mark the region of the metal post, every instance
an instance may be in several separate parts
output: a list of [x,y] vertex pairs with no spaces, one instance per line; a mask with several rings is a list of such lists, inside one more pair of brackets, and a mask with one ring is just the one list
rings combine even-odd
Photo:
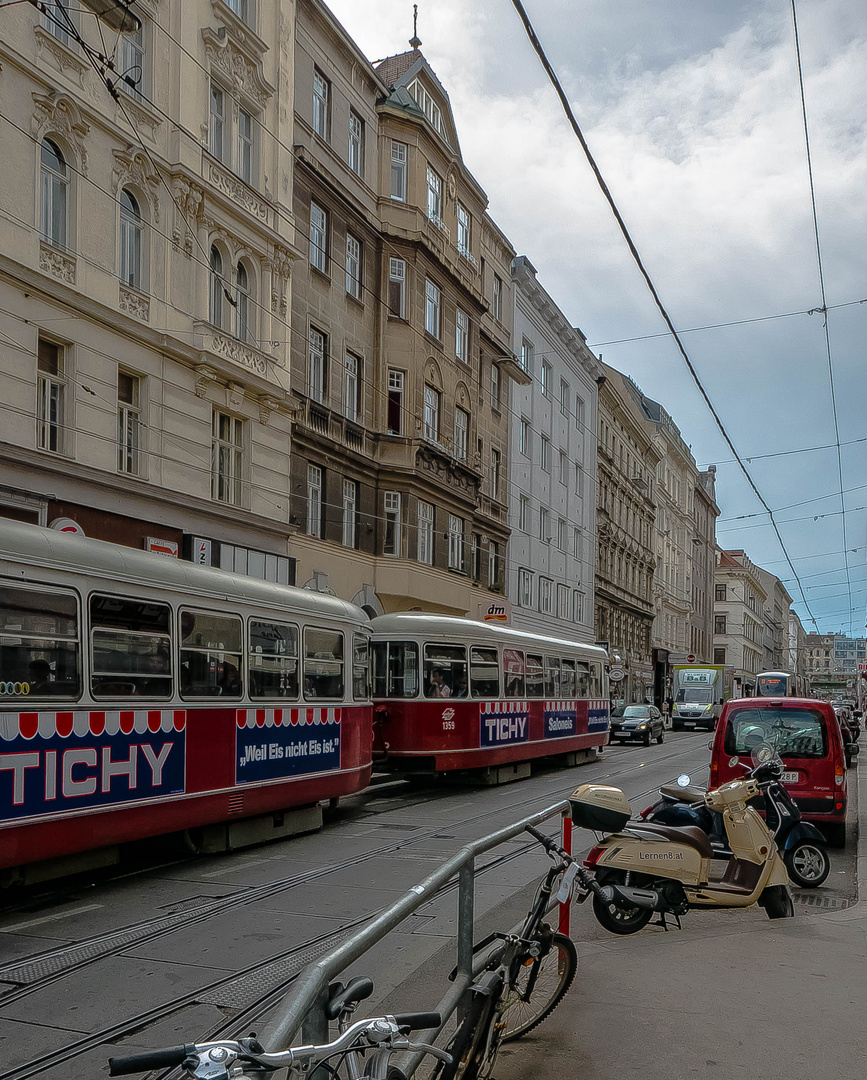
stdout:
[[[474,859],[471,859],[460,868],[459,875],[457,946],[457,975],[472,980],[474,934]],[[459,1022],[463,1019],[468,1006],[467,998],[462,997],[459,1007]]]
[[[560,933],[570,936],[571,920],[571,898],[560,904],[558,929]],[[572,821],[570,813],[564,813],[562,820],[562,846],[567,853],[572,854]]]

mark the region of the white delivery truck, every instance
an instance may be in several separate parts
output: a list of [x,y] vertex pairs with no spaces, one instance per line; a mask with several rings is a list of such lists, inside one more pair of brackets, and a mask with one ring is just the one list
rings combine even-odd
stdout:
[[695,728],[703,727],[710,731],[714,730],[724,702],[732,695],[732,669],[721,665],[688,664],[673,666],[672,729]]

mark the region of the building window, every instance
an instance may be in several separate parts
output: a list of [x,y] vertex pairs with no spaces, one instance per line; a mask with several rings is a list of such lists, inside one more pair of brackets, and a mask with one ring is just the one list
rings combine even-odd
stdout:
[[539,611],[543,613],[552,613],[552,604],[553,580],[542,577],[539,581],[538,604]]
[[388,414],[387,418],[388,428],[388,433],[394,435],[403,435],[403,410],[405,379],[405,375],[402,371],[388,370]]
[[354,110],[350,109],[349,118],[349,131],[348,162],[351,169],[359,176],[363,175],[364,122]]
[[726,647],[715,647],[713,651],[714,655],[714,659],[713,663],[716,665],[725,665],[726,661]]
[[239,340],[250,343],[253,339],[251,328],[252,300],[249,275],[244,263],[239,262],[236,267],[235,282],[236,286],[235,295],[235,335]]
[[544,434],[540,436],[540,465],[543,471],[550,472],[550,439]]
[[448,564],[449,568],[463,571],[464,567],[464,522],[462,518],[449,514],[448,544]]
[[442,128],[441,111],[420,81],[417,79],[412,82],[408,88],[409,93],[413,96],[421,109],[438,134],[442,134]]
[[244,108],[240,108],[238,114],[237,146],[236,155],[236,169],[238,176],[248,184],[252,185],[254,181],[255,149],[255,120],[253,114]]
[[433,566],[434,542],[434,509],[433,505],[419,500],[418,507],[417,552],[418,561]]
[[560,382],[560,410],[562,415],[569,416],[570,392],[569,384],[565,380],[561,379]]
[[492,300],[491,310],[494,318],[502,323],[503,315],[503,281],[498,275],[494,274],[493,277]]
[[69,196],[69,182],[67,165],[59,148],[50,140],[44,139],[41,144],[40,172],[41,182],[41,227],[42,239],[47,243],[60,248],[67,247],[67,220]]
[[308,393],[313,400],[320,403],[324,403],[327,389],[327,338],[325,334],[311,327],[309,331],[308,342]]
[[121,77],[117,84],[119,88],[138,97],[142,96],[149,88],[148,84],[150,80],[146,78],[145,61],[145,43],[144,36],[145,32],[144,19],[138,30],[126,32],[121,35]]
[[549,543],[552,538],[550,528],[550,511],[546,508],[541,506],[539,514],[539,539],[545,543]]
[[343,511],[342,542],[344,546],[355,549],[357,538],[357,494],[358,486],[354,481],[343,479]]
[[43,6],[43,24],[56,39],[68,46],[70,45],[70,31],[74,31],[74,24],[70,16],[68,0],[46,0]]
[[64,347],[40,337],[38,341],[37,368],[37,423],[36,444],[40,449],[62,454],[65,449],[65,410],[66,368]]
[[210,250],[209,269],[209,321],[213,325],[222,329],[224,318],[224,300],[223,261],[221,253],[216,245],[212,245]]
[[400,258],[389,257],[389,289],[388,294],[389,310],[392,315],[402,319],[406,318],[406,262]]
[[347,233],[346,242],[346,258],[345,262],[346,276],[346,292],[355,299],[361,301],[362,297],[361,268],[361,258],[362,250],[361,243],[351,234]]
[[531,434],[530,421],[522,417],[520,421],[519,436],[519,450],[521,454],[530,457],[532,452],[531,441]]
[[543,360],[540,369],[540,385],[543,396],[548,397],[551,395],[551,375],[552,371],[551,366],[548,362]]
[[714,615],[714,634],[726,635],[727,631],[727,615]]
[[356,356],[350,353],[346,353],[345,358],[344,391],[344,409],[346,417],[354,422],[358,422],[361,415],[362,369],[362,361]]
[[425,316],[425,330],[438,340],[441,335],[441,290],[431,280],[426,280],[425,295],[426,299]]
[[462,204],[457,203],[457,246],[459,254],[468,257],[471,253],[470,247],[471,243],[471,217],[468,211]]
[[558,520],[558,549],[563,552],[568,552],[567,527],[567,522],[562,518]]
[[574,622],[579,623],[584,622],[584,594],[574,591],[572,602],[572,618]]
[[118,471],[132,475],[142,475],[141,443],[142,445],[141,378],[119,370],[117,386],[118,410]]
[[249,23],[249,5],[248,0],[226,0],[227,6],[244,22]]
[[442,179],[428,164],[426,173],[427,181],[427,214],[428,218],[438,224],[442,223]]
[[311,265],[323,273],[327,273],[328,219],[327,212],[316,204],[311,202],[310,217],[309,255]]
[[502,386],[500,369],[497,363],[493,361],[491,363],[491,387],[490,391],[491,405],[493,409],[499,410],[501,403],[501,390]]
[[567,455],[564,450],[560,450],[558,460],[558,478],[560,483],[564,485],[568,484],[569,463]]
[[491,589],[498,588],[500,581],[500,566],[499,543],[491,540],[489,543],[488,568],[488,587]]
[[575,408],[576,426],[583,430],[585,425],[585,404],[583,400],[576,395]]
[[715,584],[715,601],[726,601],[726,584]]
[[243,420],[215,410],[213,414],[212,429],[212,498],[218,501],[237,506],[241,505],[241,493],[243,458]]
[[471,560],[472,564],[471,575],[474,581],[481,582],[481,561],[482,547],[481,534],[473,532],[471,538]]
[[534,346],[527,338],[523,338],[521,348],[520,365],[523,371],[532,375],[534,363]]
[[583,497],[583,489],[584,485],[583,480],[583,469],[580,463],[575,463],[575,494],[580,497]]
[[308,464],[307,473],[307,525],[306,530],[309,535],[321,538],[323,533],[323,470],[319,466]]
[[458,407],[455,409],[454,430],[454,456],[461,461],[466,462],[468,449],[469,428],[470,418],[468,413],[464,410]]
[[578,527],[573,527],[572,555],[577,559],[581,559],[581,535]]
[[391,197],[396,200],[405,202],[407,198],[407,171],[408,149],[407,145],[402,143],[393,141],[391,145]]
[[459,308],[456,311],[456,328],[455,347],[456,357],[465,363],[469,363],[469,333],[470,327],[468,315]]
[[563,584],[557,584],[557,618],[564,620],[568,620],[570,615],[569,606],[569,587]]
[[530,501],[528,496],[521,494],[519,497],[519,517],[518,526],[521,531],[525,532],[529,532],[530,528]]
[[518,569],[518,590],[517,601],[519,606],[528,607],[532,607],[532,571],[524,569]]
[[329,137],[330,115],[330,83],[320,71],[314,68],[313,79],[313,128],[316,133],[327,141]]
[[124,283],[137,289],[142,289],[143,237],[143,226],[141,214],[137,201],[129,191],[123,189],[120,194],[120,277]]
[[491,449],[491,497],[497,501],[500,497],[502,460],[500,451],[496,449]]
[[435,389],[426,385],[424,393],[424,436],[428,441],[438,442],[440,434],[440,393]]
[[226,147],[225,142],[225,93],[219,85],[212,81],[210,85],[209,147],[210,153],[220,161],[224,160]]
[[388,491],[384,495],[385,522],[384,555],[400,556],[401,551],[401,493]]

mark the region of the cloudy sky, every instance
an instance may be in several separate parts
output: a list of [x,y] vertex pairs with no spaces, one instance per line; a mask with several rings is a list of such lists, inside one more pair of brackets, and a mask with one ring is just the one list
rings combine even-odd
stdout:
[[[864,271],[867,246],[867,4],[862,0],[798,0],[797,14],[828,321],[827,337],[822,306],[791,0],[525,0],[525,8],[562,83],[593,154],[717,412],[775,518],[803,589],[806,604],[765,514],[727,448],[655,306],[509,0],[418,0],[421,48],[451,96],[465,162],[489,194],[491,213],[519,252],[529,256],[542,283],[604,361],[627,373],[671,414],[701,467],[717,464],[718,539],[782,578],[806,627],[864,635],[867,594],[867,362],[867,275]],[[338,18],[372,61],[405,49],[413,28],[410,0],[326,0]]]

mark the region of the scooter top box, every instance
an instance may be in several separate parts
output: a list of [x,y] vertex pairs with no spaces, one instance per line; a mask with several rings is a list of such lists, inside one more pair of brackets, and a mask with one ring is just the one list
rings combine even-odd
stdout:
[[577,787],[569,799],[572,812],[572,820],[575,825],[595,831],[616,832],[624,829],[631,816],[631,808],[628,800],[620,789],[612,786],[588,783]]

